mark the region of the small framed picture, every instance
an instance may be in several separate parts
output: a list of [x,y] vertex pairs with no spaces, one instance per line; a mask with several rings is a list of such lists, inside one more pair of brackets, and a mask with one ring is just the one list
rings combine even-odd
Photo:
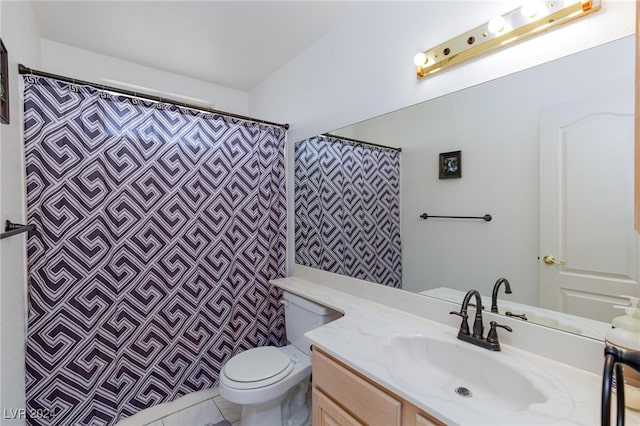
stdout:
[[7,49],[0,38],[0,122],[4,124],[9,124],[9,94],[8,90],[9,86],[8,77],[9,77],[8,62],[8,58]]
[[461,178],[461,151],[452,151],[454,152],[439,153],[439,179]]

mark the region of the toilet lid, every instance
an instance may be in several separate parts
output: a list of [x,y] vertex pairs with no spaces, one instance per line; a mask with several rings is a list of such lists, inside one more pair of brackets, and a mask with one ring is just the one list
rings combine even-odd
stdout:
[[237,382],[252,382],[261,381],[277,375],[289,367],[292,362],[286,355],[276,348],[271,346],[266,346],[250,349],[238,354],[231,358],[224,366],[224,374],[230,379]]

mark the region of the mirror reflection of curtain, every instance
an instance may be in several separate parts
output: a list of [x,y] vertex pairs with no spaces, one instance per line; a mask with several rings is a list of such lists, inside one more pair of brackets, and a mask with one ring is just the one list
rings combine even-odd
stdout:
[[390,286],[401,288],[401,253],[399,191],[400,155],[398,151],[355,143],[335,137],[314,137],[297,143],[295,147],[295,261],[299,264]]
[[286,224],[284,163],[285,129],[113,95],[105,96],[93,88],[73,86],[51,79],[25,80],[25,140],[28,221],[38,227],[28,240],[29,296],[26,371],[27,410],[56,414],[51,420],[31,419],[30,424],[67,425],[107,425],[147,407],[216,385],[223,363],[236,353],[255,346],[284,344],[284,314],[279,301],[281,293],[267,281],[285,275]]

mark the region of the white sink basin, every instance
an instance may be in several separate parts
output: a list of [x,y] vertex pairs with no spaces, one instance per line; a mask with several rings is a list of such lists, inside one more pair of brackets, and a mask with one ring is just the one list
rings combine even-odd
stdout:
[[399,385],[416,394],[433,396],[456,404],[485,410],[509,412],[534,412],[552,414],[552,417],[561,418],[571,412],[574,405],[567,400],[566,391],[552,379],[530,365],[522,368],[521,360],[514,356],[503,352],[492,352],[454,338],[447,340],[417,334],[413,335],[394,335],[384,344],[383,351],[388,358],[389,371],[392,377]]

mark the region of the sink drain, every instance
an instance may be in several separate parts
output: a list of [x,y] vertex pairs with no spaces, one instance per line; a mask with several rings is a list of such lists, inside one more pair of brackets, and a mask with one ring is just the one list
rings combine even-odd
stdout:
[[470,390],[465,387],[459,387],[455,389],[455,393],[460,396],[467,398],[471,398],[472,396],[472,394]]

